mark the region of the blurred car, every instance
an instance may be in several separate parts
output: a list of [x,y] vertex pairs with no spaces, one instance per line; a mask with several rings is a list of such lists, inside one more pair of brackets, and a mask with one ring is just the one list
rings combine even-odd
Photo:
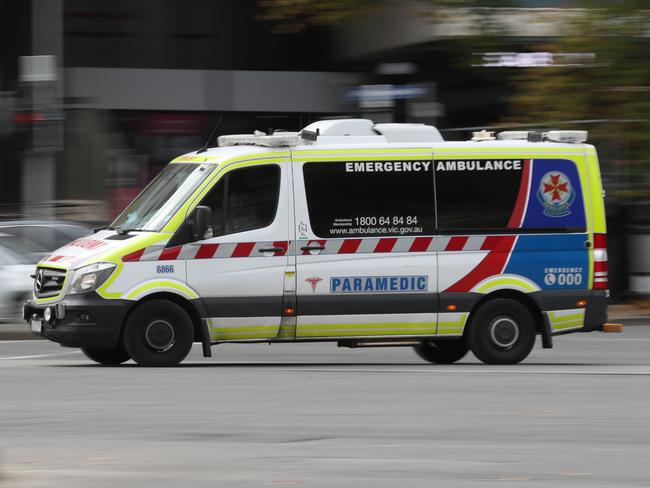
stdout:
[[30,275],[34,273],[35,268],[32,257],[24,248],[24,240],[8,234],[0,233],[0,281],[2,285],[0,289],[0,321],[6,321],[15,320],[21,310],[23,301],[30,296],[33,284],[33,279]]
[[22,239],[25,250],[31,257],[31,262],[36,263],[43,257],[49,253],[76,239],[92,234],[93,232],[92,228],[80,223],[65,221],[39,220],[14,220],[12,221],[0,221],[0,233]]

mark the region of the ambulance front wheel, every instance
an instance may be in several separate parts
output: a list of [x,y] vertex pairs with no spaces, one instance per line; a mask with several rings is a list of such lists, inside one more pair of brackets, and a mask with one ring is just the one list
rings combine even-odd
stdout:
[[137,364],[143,366],[174,366],[178,364],[187,356],[193,344],[194,332],[192,321],[186,311],[175,303],[165,300],[150,300],[139,305],[129,316],[126,322],[123,334],[123,340],[126,351]]
[[465,356],[470,349],[464,339],[444,339],[446,340],[428,341],[422,342],[421,344],[414,346],[415,351],[422,359],[435,364],[451,364],[457,362]]
[[526,306],[515,300],[503,298],[498,298],[485,303],[473,314],[466,336],[468,344],[471,350],[478,359],[487,364],[517,364],[527,357],[534,346],[536,335],[535,321],[531,313]]

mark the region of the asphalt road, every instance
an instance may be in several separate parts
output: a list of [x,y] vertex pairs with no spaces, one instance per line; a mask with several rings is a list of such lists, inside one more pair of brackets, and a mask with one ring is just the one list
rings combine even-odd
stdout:
[[634,326],[619,334],[575,334],[556,338],[555,350],[536,349],[522,365],[505,367],[483,366],[471,355],[455,366],[426,365],[408,348],[340,350],[334,344],[242,345],[216,346],[213,359],[202,359],[198,344],[182,367],[166,369],[142,369],[129,364],[114,368],[95,366],[81,354],[44,341],[0,342],[0,487],[40,487],[262,487],[269,486],[406,488],[475,486],[582,487],[650,486],[650,327]]

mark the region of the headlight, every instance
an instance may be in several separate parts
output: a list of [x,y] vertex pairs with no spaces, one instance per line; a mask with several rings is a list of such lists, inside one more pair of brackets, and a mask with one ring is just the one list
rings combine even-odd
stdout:
[[76,270],[73,275],[70,288],[68,292],[70,294],[76,294],[90,292],[95,290],[103,284],[108,279],[115,269],[117,265],[110,263],[97,263],[91,265],[85,266]]

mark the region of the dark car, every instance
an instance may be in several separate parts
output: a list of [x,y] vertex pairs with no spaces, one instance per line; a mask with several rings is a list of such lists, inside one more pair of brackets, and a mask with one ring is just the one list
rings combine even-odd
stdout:
[[46,255],[68,243],[76,239],[92,234],[94,230],[89,226],[75,222],[52,220],[14,220],[10,221],[0,221],[0,233],[7,234],[20,238],[27,248],[26,250],[32,258],[32,262],[36,262]]

